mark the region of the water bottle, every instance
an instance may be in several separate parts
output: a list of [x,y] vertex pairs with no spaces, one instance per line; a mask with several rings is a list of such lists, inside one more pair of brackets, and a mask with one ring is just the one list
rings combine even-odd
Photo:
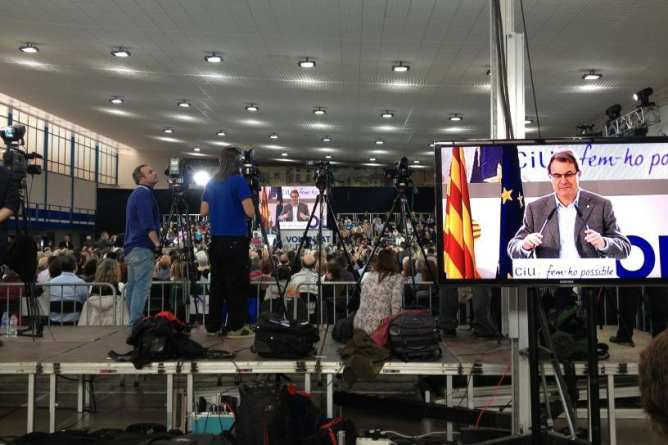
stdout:
[[14,337],[18,336],[18,317],[14,314],[12,314],[9,321],[9,325],[8,336],[12,336]]
[[9,319],[7,312],[4,312],[0,323],[0,335],[8,335]]

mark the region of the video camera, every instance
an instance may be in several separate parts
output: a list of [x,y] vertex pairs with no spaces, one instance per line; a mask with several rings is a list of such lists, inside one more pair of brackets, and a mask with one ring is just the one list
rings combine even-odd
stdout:
[[42,167],[34,163],[29,163],[29,160],[42,159],[42,156],[35,152],[29,153],[21,148],[24,144],[24,139],[26,128],[24,125],[14,125],[0,129],[0,137],[6,145],[6,150],[3,156],[3,164],[11,171],[15,178],[21,180],[25,178],[27,174],[34,175],[38,175],[42,173]]
[[255,161],[253,157],[253,150],[249,149],[242,152],[240,159],[240,173],[244,176],[248,183],[250,187],[253,191],[258,191],[260,188],[260,180],[259,178],[260,174]]
[[412,181],[410,177],[412,173],[409,167],[409,163],[407,157],[404,156],[390,168],[385,169],[385,179],[394,181],[394,186],[398,189],[405,189],[413,185]]
[[328,189],[330,185],[334,183],[334,179],[333,170],[330,162],[326,161],[319,161],[315,166],[313,177],[316,186],[319,190],[323,190]]
[[172,191],[181,192],[187,190],[190,184],[191,174],[191,168],[183,162],[183,160],[177,157],[174,157],[169,160],[168,168],[164,171],[169,185]]

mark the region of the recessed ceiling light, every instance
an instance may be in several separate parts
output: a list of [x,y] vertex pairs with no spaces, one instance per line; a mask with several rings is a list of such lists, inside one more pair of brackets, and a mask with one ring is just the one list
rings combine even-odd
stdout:
[[333,157],[330,155],[326,155],[325,157],[326,159],[330,159]]
[[226,136],[226,132],[223,130],[218,130],[216,133],[216,135],[222,137]]
[[211,63],[219,63],[223,61],[223,57],[218,54],[214,52],[213,52],[204,57],[204,61]]
[[463,115],[458,113],[454,113],[449,116],[449,120],[452,121],[462,121],[463,119]]
[[165,134],[172,134],[174,133],[174,129],[170,127],[166,127],[168,128],[165,128],[161,131]]
[[126,48],[121,46],[116,48],[112,49],[111,53],[114,57],[125,58],[130,57],[131,55],[130,51]]
[[33,54],[39,52],[39,49],[34,43],[30,42],[26,42],[25,44],[19,47],[19,49],[21,52]]
[[410,66],[403,63],[404,62],[399,61],[398,63],[392,65],[392,71],[395,72],[406,72],[410,70]]
[[418,160],[414,160],[413,162],[414,164],[418,164],[421,162]]
[[376,158],[371,157],[370,159],[369,157],[369,161],[373,162],[376,161]]
[[527,119],[529,118],[525,119],[524,123],[527,125],[532,124],[533,122],[533,120],[531,119]]
[[274,132],[270,135],[269,136],[270,139],[274,139],[275,140],[279,138],[278,134]]
[[259,110],[259,108],[257,104],[250,103],[245,106],[246,111],[251,112],[258,112]]
[[581,77],[583,78],[581,79],[590,81],[597,80],[603,77],[601,73],[594,70],[590,70]]
[[384,143],[385,142],[381,139],[377,139],[375,142],[376,145],[383,145]]
[[191,106],[190,102],[184,99],[183,100],[179,100],[176,105],[182,108],[187,108],[191,107]]
[[193,151],[198,152],[200,152],[200,147],[198,146],[194,146],[193,149]]
[[326,114],[326,110],[322,107],[316,107],[315,109],[314,107],[313,113],[316,115],[324,115]]
[[118,96],[111,96],[113,97],[109,98],[109,102],[116,105],[125,103],[124,102],[124,100],[122,97]]
[[281,156],[286,157],[289,155],[287,154],[289,153],[285,152],[281,154]]
[[332,141],[332,138],[330,136],[326,136],[321,139],[322,141],[323,142],[328,143]]
[[299,67],[304,68],[314,68],[316,65],[316,61],[308,57],[305,58],[300,60],[299,59],[298,65]]
[[394,117],[394,113],[388,110],[385,110],[385,111],[381,113],[381,117],[385,119],[390,119]]

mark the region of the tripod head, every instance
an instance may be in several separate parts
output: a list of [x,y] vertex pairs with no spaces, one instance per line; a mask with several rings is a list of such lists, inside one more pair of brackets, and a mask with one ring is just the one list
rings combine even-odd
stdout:
[[255,161],[253,157],[253,149],[243,151],[241,157],[241,161],[240,172],[244,177],[248,183],[250,188],[253,193],[257,194],[261,188],[260,177],[260,172]]
[[410,177],[412,173],[409,167],[409,163],[407,157],[404,156],[398,161],[392,167],[385,169],[385,178],[388,180],[392,180],[396,189],[401,193],[405,193],[409,189],[413,189],[414,183]]

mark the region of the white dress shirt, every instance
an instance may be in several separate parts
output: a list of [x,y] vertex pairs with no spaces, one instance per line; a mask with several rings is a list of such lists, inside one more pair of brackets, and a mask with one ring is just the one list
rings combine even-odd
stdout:
[[579,198],[579,192],[578,190],[575,200],[567,206],[563,205],[555,195],[559,230],[560,244],[559,250],[561,259],[579,259],[580,255],[577,249],[575,241],[575,226],[577,218],[577,206]]

